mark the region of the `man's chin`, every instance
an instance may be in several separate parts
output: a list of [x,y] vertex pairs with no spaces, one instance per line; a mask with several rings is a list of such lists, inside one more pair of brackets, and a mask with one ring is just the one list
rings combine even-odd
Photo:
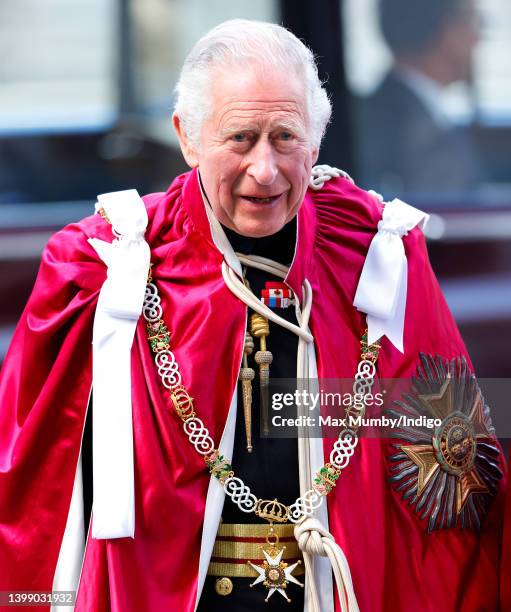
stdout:
[[247,237],[260,238],[276,234],[297,214],[298,208],[290,210],[287,200],[276,206],[269,208],[258,207],[250,210],[242,206],[237,206],[234,215],[230,220],[232,224],[231,228],[239,234]]
[[237,233],[245,237],[260,238],[274,234],[281,230],[284,227],[286,219],[266,221],[260,220],[243,219],[239,220],[234,220],[232,228]]

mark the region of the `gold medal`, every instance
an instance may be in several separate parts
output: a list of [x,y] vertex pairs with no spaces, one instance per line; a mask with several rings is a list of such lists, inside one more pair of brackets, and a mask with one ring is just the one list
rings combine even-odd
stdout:
[[266,537],[267,545],[261,547],[265,558],[262,565],[257,565],[249,561],[246,562],[258,573],[258,577],[250,586],[254,586],[262,582],[264,586],[268,588],[268,594],[265,600],[267,603],[274,592],[278,592],[289,602],[291,601],[286,592],[287,585],[291,582],[303,587],[304,585],[292,576],[292,572],[301,564],[300,560],[290,566],[281,560],[285,547],[278,547],[279,537],[275,532],[273,527],[273,523],[270,523],[269,532]]

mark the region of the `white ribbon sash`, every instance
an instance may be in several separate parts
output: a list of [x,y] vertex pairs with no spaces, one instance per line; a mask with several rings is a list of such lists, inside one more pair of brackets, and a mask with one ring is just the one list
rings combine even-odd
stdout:
[[142,309],[150,261],[150,250],[144,236],[148,220],[145,205],[135,189],[99,195],[96,207],[104,209],[112,225],[112,231],[117,238],[110,243],[94,238],[88,240],[107,266],[107,278],[100,291],[93,327],[93,499],[92,537],[99,539],[134,537],[134,479],[130,357],[136,326]]
[[422,229],[430,216],[398,199],[395,199],[385,205],[382,218],[378,224],[378,231],[370,244],[355,296],[354,305],[357,309],[367,314],[368,334],[368,343],[373,343],[385,335],[399,351],[404,352],[403,343],[405,310],[406,306],[408,268],[402,237],[417,225]]

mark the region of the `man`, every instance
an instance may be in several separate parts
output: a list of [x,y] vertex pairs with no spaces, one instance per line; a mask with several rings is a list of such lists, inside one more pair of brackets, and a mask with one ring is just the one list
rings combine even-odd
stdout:
[[[328,166],[313,168],[331,109],[309,50],[289,32],[277,25],[237,20],[223,23],[202,37],[186,59],[177,88],[178,95],[173,122],[191,172],[177,178],[166,193],[146,196],[143,203],[131,191],[99,196],[99,213],[57,233],[46,248],[35,288],[12,343],[2,378],[0,501],[2,590],[45,590],[70,587],[78,576],[65,576],[70,558],[79,558],[77,610],[253,610],[266,609],[349,610],[492,609],[496,603],[502,464],[486,409],[464,359],[466,351],[429,266],[422,233],[423,214],[397,200],[383,208],[379,198],[356,187],[347,176]],[[400,440],[359,439],[355,425],[338,438],[269,439],[255,434],[260,416],[264,429],[267,376],[303,379],[356,378],[356,390],[371,388],[376,369],[382,378],[419,376],[405,404],[409,415],[431,409],[443,417],[439,430],[399,429]],[[83,564],[72,533],[81,517],[73,505],[79,495],[79,472],[73,486],[92,381],[94,389],[93,408],[94,504]],[[352,403],[351,414],[364,414]]]
[[479,38],[479,17],[474,0],[435,0],[425,3],[402,0],[381,0],[379,7],[380,24],[383,36],[393,56],[393,63],[390,70],[372,94],[359,100],[357,109],[358,155],[361,182],[385,193],[400,192],[426,195],[434,192],[448,197],[461,192],[466,194],[484,179],[483,165],[470,125],[458,125],[452,117],[446,97],[447,87],[457,82],[471,82],[473,52]]

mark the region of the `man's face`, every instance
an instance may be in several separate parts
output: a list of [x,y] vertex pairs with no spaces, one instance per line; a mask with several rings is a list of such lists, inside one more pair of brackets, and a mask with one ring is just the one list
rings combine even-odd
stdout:
[[460,5],[458,12],[452,18],[448,25],[444,30],[441,42],[441,47],[444,57],[450,68],[452,82],[459,80],[470,80],[472,71],[473,53],[480,37],[481,18],[474,0],[464,0]]
[[233,68],[212,71],[211,86],[212,111],[202,126],[200,151],[183,144],[183,135],[179,128],[179,120],[174,120],[186,159],[191,166],[198,166],[204,189],[217,219],[224,225],[245,236],[259,237],[274,234],[295,216],[303,200],[308,184],[312,166],[317,158],[317,148],[311,143],[304,88],[296,74],[272,69]]

